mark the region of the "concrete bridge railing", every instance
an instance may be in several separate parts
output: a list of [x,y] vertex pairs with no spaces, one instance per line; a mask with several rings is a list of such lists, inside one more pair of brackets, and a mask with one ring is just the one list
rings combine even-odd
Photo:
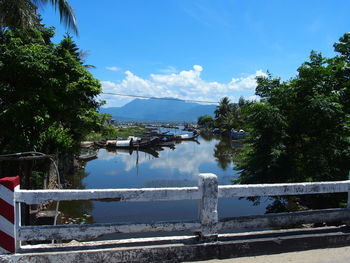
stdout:
[[[199,174],[199,182],[198,187],[146,188],[130,189],[52,190],[19,190],[19,178],[6,178],[0,179],[0,253],[12,253],[21,252],[21,241],[66,240],[75,239],[79,240],[92,239],[105,234],[118,233],[190,231],[198,234],[201,241],[216,241],[219,231],[226,231],[252,229],[259,229],[299,224],[320,223],[330,221],[350,221],[350,208],[340,208],[283,213],[227,218],[219,220],[217,208],[219,198],[234,197],[280,196],[350,192],[350,181],[280,184],[236,185],[218,185],[216,174]],[[195,221],[167,222],[121,224],[117,223],[82,225],[70,225],[22,226],[20,204],[39,204],[49,201],[63,201],[66,200],[105,200],[139,202],[150,201],[199,200],[199,218]]]

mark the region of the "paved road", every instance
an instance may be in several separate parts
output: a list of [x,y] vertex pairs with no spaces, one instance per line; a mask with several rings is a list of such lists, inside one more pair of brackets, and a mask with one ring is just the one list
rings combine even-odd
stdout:
[[299,252],[295,252],[285,253],[270,255],[251,257],[244,257],[232,259],[219,260],[197,261],[195,262],[218,263],[350,263],[350,246],[347,247],[324,249],[311,250]]

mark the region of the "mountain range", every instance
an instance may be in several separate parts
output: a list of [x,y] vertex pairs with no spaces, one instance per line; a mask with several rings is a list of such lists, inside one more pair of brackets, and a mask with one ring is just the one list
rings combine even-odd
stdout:
[[164,99],[135,99],[132,101],[121,107],[116,107],[100,108],[100,113],[108,113],[112,115],[112,118],[118,121],[154,121],[191,122],[196,122],[199,117],[205,115],[214,116],[214,112],[217,106],[213,105],[204,105],[192,102],[187,102],[182,100],[170,98]]

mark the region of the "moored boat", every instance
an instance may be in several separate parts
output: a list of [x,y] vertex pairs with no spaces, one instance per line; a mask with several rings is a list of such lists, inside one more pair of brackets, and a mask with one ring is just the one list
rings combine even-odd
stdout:
[[163,147],[167,147],[174,148],[175,146],[175,145],[174,141],[161,141],[159,142],[158,142],[157,146]]
[[107,140],[105,146],[106,144],[106,147],[124,148],[129,148],[131,145],[131,141],[133,140],[129,139],[124,140],[120,140],[116,139],[118,140]]
[[159,140],[160,139],[156,137],[146,138],[148,139],[131,136],[127,139],[125,139],[119,140],[121,139],[113,140],[107,140],[105,145],[109,148],[135,148],[133,149],[140,148],[146,148],[151,147],[154,145],[156,145]]
[[192,136],[188,134],[181,134],[176,136],[175,135],[175,139],[178,141],[187,140],[194,140],[200,135],[196,134],[193,134]]
[[234,139],[241,139],[248,135],[249,133],[244,131],[244,130],[241,129],[238,131],[234,129],[231,129],[231,138]]
[[88,154],[83,154],[78,156],[77,159],[78,161],[85,162],[92,160],[97,158],[97,153],[90,153]]

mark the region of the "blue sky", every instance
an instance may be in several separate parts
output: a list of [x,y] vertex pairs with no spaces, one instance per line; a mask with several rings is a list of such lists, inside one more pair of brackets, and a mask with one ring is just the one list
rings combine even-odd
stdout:
[[[255,76],[265,74],[268,69],[273,75],[288,79],[295,76],[297,67],[307,59],[311,50],[321,51],[325,56],[334,56],[332,44],[344,33],[350,31],[350,1],[346,0],[236,0],[104,0],[69,0],[71,5],[75,11],[80,35],[74,38],[81,49],[90,52],[85,63],[95,65],[96,69],[91,70],[92,74],[101,81],[104,91],[110,92],[148,96],[217,101],[224,96],[229,96],[234,102],[242,95],[248,98],[253,98],[255,85]],[[52,25],[56,27],[55,41],[59,41],[66,32],[65,27],[59,23],[59,17],[49,5],[41,12],[45,25]],[[107,102],[107,106],[120,106],[130,101],[130,97],[102,96]]]

